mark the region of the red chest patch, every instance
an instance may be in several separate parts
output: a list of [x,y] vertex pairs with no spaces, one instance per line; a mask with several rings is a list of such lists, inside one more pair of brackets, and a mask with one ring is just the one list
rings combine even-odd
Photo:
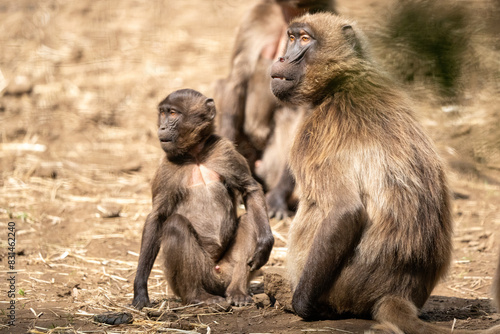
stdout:
[[188,187],[195,187],[201,185],[207,185],[213,182],[221,182],[221,176],[216,172],[208,168],[201,164],[193,166],[192,172],[188,181]]

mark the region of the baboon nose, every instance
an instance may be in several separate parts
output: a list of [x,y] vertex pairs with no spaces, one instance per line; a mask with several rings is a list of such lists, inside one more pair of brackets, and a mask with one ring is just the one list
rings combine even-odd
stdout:
[[285,58],[283,57],[279,57],[278,61],[280,62],[284,62],[285,60]]

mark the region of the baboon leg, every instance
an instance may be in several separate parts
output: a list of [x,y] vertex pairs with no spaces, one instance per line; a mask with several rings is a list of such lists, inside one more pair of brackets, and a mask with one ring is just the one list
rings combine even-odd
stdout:
[[132,304],[136,308],[141,309],[150,304],[147,285],[149,276],[155,260],[160,250],[161,244],[161,236],[158,232],[160,224],[159,218],[156,212],[151,212],[147,218],[143,230],[141,244],[141,248],[136,275],[134,282],[134,298]]
[[249,262],[255,250],[256,236],[255,228],[249,223],[247,214],[245,214],[239,218],[239,223],[234,242],[230,247],[225,257],[221,262],[222,270],[228,270],[224,268],[228,268],[233,271],[226,291],[227,301],[238,306],[250,303],[252,299],[248,294],[248,289],[250,274],[250,267]]
[[[324,317],[323,313],[330,314],[327,300],[323,296],[328,296],[328,291],[332,286],[354,250],[360,239],[366,224],[366,212],[359,199],[352,198],[344,192],[345,197],[337,199],[327,215],[320,224],[315,234],[314,239],[298,284],[294,292],[292,303],[295,312],[304,319],[312,319]],[[339,194],[344,193],[339,190]]]
[[163,232],[162,248],[164,257],[165,274],[170,287],[185,303],[212,302],[218,302],[223,300],[222,296],[224,292],[222,281],[218,280],[215,274],[215,264],[208,254],[202,248],[198,240],[198,235],[187,218],[178,214],[174,214],[168,218],[164,225]]

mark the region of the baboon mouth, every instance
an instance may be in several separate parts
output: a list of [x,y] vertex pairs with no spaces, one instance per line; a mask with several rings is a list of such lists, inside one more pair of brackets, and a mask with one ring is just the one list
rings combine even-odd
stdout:
[[165,143],[172,142],[172,139],[160,139],[161,144],[162,143]]
[[281,76],[272,76],[272,79],[275,79],[287,81],[293,81],[293,79],[291,79]]

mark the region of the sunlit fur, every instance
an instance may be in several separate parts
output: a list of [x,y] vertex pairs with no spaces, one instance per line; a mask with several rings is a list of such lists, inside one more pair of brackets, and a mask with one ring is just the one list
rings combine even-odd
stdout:
[[[439,279],[445,274],[450,262],[452,227],[448,189],[442,163],[429,139],[416,122],[407,98],[370,58],[364,37],[353,22],[328,14],[316,14],[296,20],[306,24],[319,45],[309,57],[304,80],[298,86],[293,98],[296,102],[313,106],[313,110],[299,129],[291,151],[291,167],[301,192],[299,208],[289,233],[287,265],[294,292],[293,306],[299,315],[307,317],[371,316],[381,323],[373,329],[385,333],[449,333],[449,329],[429,324],[417,318],[418,310],[425,302]],[[494,297],[498,305],[500,299],[500,270],[498,268],[494,284]],[[480,333],[500,333],[500,326],[496,326]],[[455,330],[454,333],[477,333],[477,331]]]
[[[442,162],[429,139],[415,120],[409,100],[370,58],[365,39],[354,22],[329,14],[315,14],[302,17],[295,21],[306,24],[317,44],[305,67],[305,77],[298,87],[293,98],[296,102],[313,106],[313,110],[300,127],[291,151],[290,164],[300,190],[300,204],[289,233],[287,267],[294,291],[294,306],[300,315],[315,317],[306,307],[312,307],[319,317],[336,317],[344,315],[370,316],[386,324],[385,328],[395,328],[404,333],[448,333],[445,329],[421,321],[417,316],[417,309],[423,306],[437,282],[444,276],[450,263],[452,247],[452,225],[448,189]],[[311,282],[311,275],[323,275],[323,281],[332,285],[311,287],[303,282]],[[317,262],[324,264],[325,258],[332,260],[333,269],[314,267]],[[316,291],[323,291],[318,300],[309,300]],[[327,233],[337,233],[342,237],[338,238]]]

